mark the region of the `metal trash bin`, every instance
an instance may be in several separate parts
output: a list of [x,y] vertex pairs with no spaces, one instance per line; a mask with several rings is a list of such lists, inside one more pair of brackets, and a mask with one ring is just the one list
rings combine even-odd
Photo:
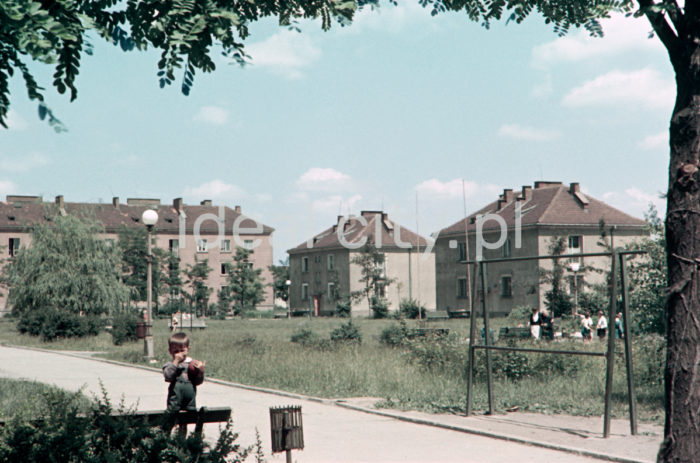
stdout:
[[136,327],[136,335],[138,339],[144,339],[146,336],[146,324],[143,322],[137,322]]

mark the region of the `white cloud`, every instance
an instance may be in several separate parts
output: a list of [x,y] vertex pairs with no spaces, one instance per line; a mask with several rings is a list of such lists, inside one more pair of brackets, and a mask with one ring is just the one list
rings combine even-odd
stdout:
[[8,194],[13,194],[17,192],[18,190],[17,186],[14,182],[6,180],[0,180],[0,195],[4,196]]
[[617,14],[608,19],[600,21],[605,34],[603,38],[591,37],[587,30],[583,29],[538,46],[532,50],[532,63],[537,67],[545,67],[551,63],[580,61],[604,57],[609,57],[637,50],[645,52],[652,50],[663,52],[663,46],[657,38],[649,39],[648,35],[651,30],[651,26],[645,18],[628,18],[621,14]]
[[10,109],[7,114],[6,120],[5,121],[8,127],[8,130],[19,131],[25,130],[29,125],[26,120],[21,117],[16,111]]
[[260,68],[266,68],[279,73],[290,79],[296,79],[302,77],[302,70],[320,58],[321,50],[312,40],[309,35],[286,30],[278,32],[264,41],[250,44],[246,46],[246,53],[252,57],[252,66]]
[[13,173],[22,172],[26,172],[34,169],[43,167],[50,164],[51,160],[46,156],[40,153],[32,153],[32,154],[14,159],[9,157],[0,155],[0,172],[9,172]]
[[[495,185],[490,184],[480,185],[472,181],[464,181],[461,179],[456,179],[443,182],[434,178],[422,182],[415,187],[415,190],[422,196],[430,200],[455,199],[462,199],[464,190],[464,196],[468,199],[473,199],[485,196],[491,197],[500,192],[499,188]],[[490,201],[496,198],[492,197]]]
[[216,106],[203,106],[193,118],[196,121],[203,122],[215,125],[221,126],[226,124],[228,120],[228,111],[220,107]]
[[360,202],[363,199],[361,195],[356,194],[346,198],[339,195],[335,195],[324,198],[321,198],[311,201],[311,210],[315,213],[319,213],[333,216],[337,214],[343,215],[356,214],[360,212],[357,209]]
[[504,124],[499,129],[498,133],[502,136],[519,140],[536,141],[550,141],[559,137],[560,133],[556,131],[523,126],[516,124]]
[[245,196],[246,195],[243,189],[235,185],[226,183],[219,179],[215,179],[195,187],[186,187],[184,193],[185,196],[190,197],[197,201],[205,199],[235,200]]
[[637,218],[643,218],[644,214],[649,208],[649,203],[654,205],[662,218],[665,214],[666,203],[659,192],[654,194],[643,191],[636,187],[630,187],[621,192],[615,191],[604,193],[602,196],[603,201]]
[[337,191],[346,189],[350,187],[352,182],[349,176],[331,168],[311,168],[303,174],[296,182],[297,186],[303,190],[322,191]]
[[357,12],[353,20],[352,26],[341,29],[343,32],[352,33],[361,33],[367,30],[372,30],[389,31],[393,33],[399,32],[420,22],[429,21],[420,25],[423,27],[429,27],[436,22],[431,19],[430,13],[432,9],[421,7],[418,2],[404,2],[396,6],[392,5],[382,4],[380,8],[373,8],[368,6]]
[[650,135],[646,137],[637,144],[641,149],[648,150],[653,150],[667,148],[669,147],[669,133],[667,130],[659,133]]
[[627,104],[636,106],[640,105],[650,109],[670,109],[675,99],[675,84],[671,81],[663,79],[657,71],[649,68],[645,68],[637,71],[625,72],[617,70],[602,75],[575,88],[565,95],[562,103],[566,106],[574,107]]

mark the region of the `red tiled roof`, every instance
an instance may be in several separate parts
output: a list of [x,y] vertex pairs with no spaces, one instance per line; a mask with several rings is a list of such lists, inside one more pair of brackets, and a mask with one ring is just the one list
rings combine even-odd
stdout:
[[[359,243],[365,238],[384,248],[401,248],[397,244],[406,243],[405,249],[411,248],[427,246],[427,241],[421,236],[395,222],[388,219],[386,214],[379,211],[363,211],[360,217],[352,216],[347,218],[339,217],[338,223],[318,234],[310,240],[311,245],[306,241],[287,251],[291,254],[302,252],[314,249],[345,248],[339,237],[338,227],[342,220],[343,228],[342,235],[345,242],[353,244]],[[363,218],[367,225],[361,222]]]
[[[219,230],[219,223],[216,217],[223,217],[222,226],[225,233],[229,234],[233,232],[234,222],[237,222],[239,234],[270,235],[275,229],[257,222],[228,207],[222,207],[220,212],[219,206],[197,206],[183,205],[186,233],[192,233],[196,223],[201,217],[199,231],[202,235],[217,234]],[[64,212],[70,214],[81,214],[94,218],[104,226],[106,232],[117,232],[121,226],[132,227],[142,227],[141,214],[150,206],[122,204],[115,206],[111,204],[81,203],[64,203]],[[58,204],[38,201],[32,202],[6,202],[0,202],[0,230],[13,230],[24,231],[28,227],[40,223],[47,223],[47,218],[60,211]],[[171,205],[158,205],[154,207],[158,214],[158,221],[155,227],[159,232],[174,234],[179,233],[180,215]]]
[[[475,218],[480,215],[488,213],[497,215],[503,218],[508,228],[515,227],[515,218],[516,204],[520,203],[521,213],[521,226],[551,225],[598,226],[602,220],[608,225],[643,228],[646,223],[642,220],[631,216],[601,201],[583,194],[573,186],[565,186],[558,182],[549,182],[528,191],[529,198],[523,200],[521,191],[515,192],[509,202],[505,201],[503,195],[496,201],[489,204],[467,217],[466,221],[470,230],[476,230]],[[465,218],[439,231],[439,235],[443,236],[465,232]],[[489,220],[484,223],[484,230],[498,228],[498,223],[494,220]]]

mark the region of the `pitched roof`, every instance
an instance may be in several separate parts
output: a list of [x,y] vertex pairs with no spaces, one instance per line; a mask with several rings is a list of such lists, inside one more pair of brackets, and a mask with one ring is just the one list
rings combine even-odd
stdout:
[[[521,226],[598,226],[602,221],[607,225],[614,225],[623,227],[642,228],[646,225],[643,220],[631,216],[603,202],[582,193],[577,182],[566,186],[559,182],[536,182],[534,188],[525,185],[521,191],[506,190],[498,199],[465,218],[439,231],[440,236],[465,233],[465,221],[470,231],[476,229],[476,217],[488,213],[500,216],[505,222],[508,228],[514,227],[516,222],[515,215],[517,206],[521,209]],[[484,230],[493,229],[500,227],[495,220],[489,220],[484,223]]]
[[[345,217],[339,216],[336,224],[288,251],[291,254],[313,250],[337,248],[348,248],[345,244],[341,242],[340,236],[341,234],[345,243],[358,244],[365,238],[372,241],[379,247],[380,242],[382,248],[404,249],[427,246],[427,241],[421,236],[395,222],[389,220],[387,214],[380,211],[362,211],[359,217],[355,216]],[[339,231],[341,224],[343,229]]]
[[161,205],[159,200],[129,200],[130,204],[120,204],[117,198],[112,204],[86,203],[64,203],[62,197],[58,197],[55,203],[45,202],[39,197],[28,197],[8,196],[6,201],[0,203],[0,230],[11,230],[24,231],[33,225],[47,223],[54,213],[77,214],[93,218],[103,224],[106,232],[115,234],[123,225],[130,228],[143,227],[141,216],[145,209],[155,209],[158,214],[158,221],[154,227],[161,233],[178,234],[180,230],[180,222],[184,218],[185,233],[192,234],[196,223],[199,222],[199,233],[203,235],[218,234],[220,225],[227,235],[233,232],[235,223],[240,234],[261,235],[270,235],[275,229],[259,223],[241,213],[238,207],[234,210],[228,207],[211,205],[208,201],[203,205],[191,206],[176,202],[172,205]]

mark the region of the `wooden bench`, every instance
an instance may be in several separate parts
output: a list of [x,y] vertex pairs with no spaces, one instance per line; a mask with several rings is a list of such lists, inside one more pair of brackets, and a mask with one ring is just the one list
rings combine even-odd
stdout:
[[[194,319],[183,319],[181,324],[178,319],[177,328],[181,330],[186,329],[206,329],[206,323],[205,319],[199,318]],[[169,328],[172,330],[174,326],[171,319],[169,323]]]
[[466,309],[447,309],[447,314],[449,318],[469,318],[470,316],[470,311]]
[[499,331],[499,339],[510,338],[525,339],[530,338],[531,335],[529,327],[502,327]]
[[294,317],[303,316],[307,316],[311,317],[311,313],[310,309],[292,309],[291,312],[291,316]]
[[434,311],[430,311],[426,312],[426,321],[434,321],[445,320],[449,319],[449,316],[447,311],[440,311],[436,310]]
[[411,337],[432,338],[439,338],[447,336],[449,333],[449,328],[416,328],[413,332]]

